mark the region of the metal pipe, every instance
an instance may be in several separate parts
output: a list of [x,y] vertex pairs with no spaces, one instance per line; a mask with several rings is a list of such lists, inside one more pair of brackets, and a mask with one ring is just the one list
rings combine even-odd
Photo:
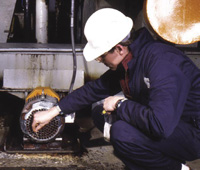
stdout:
[[31,4],[30,0],[25,0],[23,1],[24,5],[24,31],[25,29],[24,36],[25,34],[24,39],[25,42],[30,42],[31,38],[31,11],[30,7],[31,9]]
[[37,43],[47,43],[48,41],[48,6],[46,0],[36,0],[36,37]]
[[71,21],[70,25],[71,29],[71,42],[72,46],[73,58],[73,73],[71,82],[69,90],[69,92],[70,94],[73,90],[73,88],[76,76],[77,66],[76,53],[75,49],[74,34],[74,5],[75,7],[74,3],[75,4],[74,0],[71,0]]

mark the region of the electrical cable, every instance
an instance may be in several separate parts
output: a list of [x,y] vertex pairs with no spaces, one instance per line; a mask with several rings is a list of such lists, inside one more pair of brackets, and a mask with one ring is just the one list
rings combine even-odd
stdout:
[[70,94],[73,90],[75,80],[76,76],[77,68],[77,64],[76,53],[75,48],[74,33],[74,0],[71,0],[71,18],[70,22],[71,34],[71,42],[72,46],[73,60],[73,73],[70,86],[69,91]]

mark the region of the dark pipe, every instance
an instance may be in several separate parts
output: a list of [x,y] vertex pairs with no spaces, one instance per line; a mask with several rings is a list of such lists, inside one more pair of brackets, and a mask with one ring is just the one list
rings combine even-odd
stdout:
[[32,0],[25,0],[23,1],[24,3],[24,41],[26,42],[30,42],[31,34],[31,3],[30,1]]
[[73,90],[73,88],[76,76],[77,67],[76,54],[75,49],[74,34],[74,0],[71,0],[71,21],[70,25],[71,29],[71,42],[72,46],[73,58],[73,73],[71,82],[69,90],[69,92],[70,94]]

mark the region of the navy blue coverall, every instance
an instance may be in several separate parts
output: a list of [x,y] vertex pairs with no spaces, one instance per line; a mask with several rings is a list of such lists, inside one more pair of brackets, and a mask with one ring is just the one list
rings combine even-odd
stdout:
[[[117,117],[117,121],[112,125],[111,132],[111,139],[115,152],[130,169],[139,170],[181,170],[181,163],[200,158],[200,71],[189,58],[180,51],[172,46],[154,40],[146,29],[144,28],[139,31],[139,35],[129,47],[134,58],[128,63],[129,83],[130,92],[132,99],[124,101],[116,111]],[[87,83],[82,87],[76,90],[61,100],[58,105],[66,114],[83,108],[95,102],[117,93],[122,90],[119,83],[118,71],[113,71],[109,70],[98,79]]]

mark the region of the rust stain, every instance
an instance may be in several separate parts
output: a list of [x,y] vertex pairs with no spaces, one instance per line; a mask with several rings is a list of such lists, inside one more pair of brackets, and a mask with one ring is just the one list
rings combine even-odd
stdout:
[[177,44],[188,44],[196,42],[200,40],[200,31],[199,33],[200,25],[200,8],[199,1],[197,0],[172,0],[166,1],[150,0],[146,0],[145,8],[146,8],[145,12],[146,12],[147,19],[150,24],[156,33],[166,40]]

